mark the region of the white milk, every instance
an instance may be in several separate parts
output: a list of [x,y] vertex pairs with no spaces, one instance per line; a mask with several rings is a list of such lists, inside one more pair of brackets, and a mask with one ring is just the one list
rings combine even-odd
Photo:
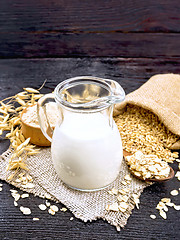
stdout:
[[53,161],[56,171],[64,183],[74,188],[85,190],[89,190],[98,189],[106,186],[115,180],[118,175],[123,155],[122,150],[122,145],[120,135],[116,125],[113,121],[113,129],[109,126],[108,117],[100,113],[91,113],[87,114],[81,113],[70,113],[66,112],[64,116],[65,118],[61,125],[56,127],[54,131],[52,144],[51,148]]

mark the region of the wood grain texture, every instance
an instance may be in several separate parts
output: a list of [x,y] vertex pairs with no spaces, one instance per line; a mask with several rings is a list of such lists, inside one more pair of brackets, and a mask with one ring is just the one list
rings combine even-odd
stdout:
[[[135,208],[124,229],[118,234],[114,228],[102,220],[95,221],[91,223],[84,223],[77,219],[69,220],[72,215],[69,211],[64,213],[59,211],[55,216],[48,215],[47,211],[43,212],[38,209],[38,205],[45,201],[37,197],[31,196],[28,198],[19,200],[19,205],[30,207],[32,211],[32,215],[28,216],[23,216],[18,207],[14,207],[12,198],[9,190],[13,188],[3,181],[3,190],[0,194],[0,239],[7,240],[23,240],[30,239],[34,240],[67,239],[97,240],[101,239],[106,240],[122,239],[129,240],[180,240],[179,219],[180,213],[169,207],[167,220],[163,220],[155,209],[158,202],[161,198],[170,196],[169,192],[173,189],[179,189],[179,182],[175,179],[168,182],[160,184],[156,184],[146,189],[140,199],[141,202],[139,211]],[[47,78],[47,82],[43,90],[44,93],[51,92],[58,83],[70,77],[81,75],[90,75],[114,79],[120,83],[127,93],[131,92],[139,87],[149,79],[153,75],[157,73],[166,73],[168,72],[179,73],[180,62],[180,58],[154,59],[136,59],[130,58],[126,59],[120,58],[79,58],[75,59],[67,58],[59,59],[26,59],[0,60],[0,100],[21,91],[23,87],[40,87],[43,81]],[[0,154],[8,148],[8,141],[0,140]],[[171,197],[173,202],[179,205],[179,196]],[[153,220],[148,216],[151,214],[157,215],[157,219]],[[39,217],[40,221],[36,222],[32,222],[32,217]],[[176,172],[178,167],[176,163],[172,165]],[[63,207],[59,203],[58,208]]]
[[146,57],[159,57],[163,56],[170,57],[180,57],[180,48],[179,44],[180,40],[180,8],[178,0],[152,0],[148,1],[140,0],[131,0],[127,1],[123,0],[104,0],[96,1],[92,0],[84,1],[66,1],[60,0],[46,1],[48,0],[40,1],[1,0],[0,5],[0,58],[23,57],[37,57],[88,56],[93,56]]
[[163,57],[180,57],[180,35],[172,33],[170,34],[164,34],[160,33],[156,34],[152,33],[145,34],[141,33],[115,33],[105,34],[101,33],[75,34],[63,34],[57,33],[37,34],[35,33],[30,35],[25,33],[16,35],[9,33],[11,34],[1,34],[0,43],[1,46],[0,51],[0,57],[13,58],[52,57],[94,57],[98,56],[103,57],[148,57],[152,57],[156,58]]

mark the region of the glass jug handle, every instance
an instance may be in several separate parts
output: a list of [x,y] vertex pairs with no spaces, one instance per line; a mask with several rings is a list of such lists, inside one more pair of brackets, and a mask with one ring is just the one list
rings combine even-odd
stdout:
[[51,102],[55,102],[55,98],[53,93],[50,93],[45,95],[38,100],[37,107],[37,114],[39,122],[40,127],[42,132],[47,139],[51,142],[52,142],[52,140],[53,130],[51,126],[48,118],[46,109],[46,105]]

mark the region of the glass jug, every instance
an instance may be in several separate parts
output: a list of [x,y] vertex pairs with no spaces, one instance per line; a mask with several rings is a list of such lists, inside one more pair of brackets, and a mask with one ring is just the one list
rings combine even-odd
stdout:
[[[123,152],[120,134],[116,125],[113,119],[113,104],[123,101],[125,97],[124,89],[116,82],[111,80],[88,76],[82,76],[65,80],[56,87],[54,93],[45,95],[39,100],[37,108],[39,121],[41,129],[46,138],[52,142],[51,147],[51,152],[54,168],[61,179],[65,184],[74,189],[85,191],[90,191],[102,189],[114,181],[118,177],[123,156]],[[59,120],[54,130],[50,126],[46,112],[46,105],[50,102],[56,102],[59,114]]]

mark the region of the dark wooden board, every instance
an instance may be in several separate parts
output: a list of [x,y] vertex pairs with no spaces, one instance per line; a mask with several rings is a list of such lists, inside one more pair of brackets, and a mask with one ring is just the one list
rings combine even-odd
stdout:
[[[18,208],[14,207],[12,198],[9,190],[13,188],[2,180],[3,190],[0,194],[0,239],[7,240],[21,240],[30,239],[34,240],[39,239],[45,240],[56,239],[82,239],[86,240],[103,239],[108,239],[145,240],[149,239],[154,240],[180,240],[179,219],[179,212],[169,207],[167,220],[163,220],[155,209],[158,202],[161,198],[170,196],[169,192],[173,189],[179,189],[179,183],[175,178],[168,182],[154,185],[145,189],[140,199],[141,202],[139,211],[135,208],[124,229],[119,233],[116,232],[115,228],[102,220],[98,220],[91,223],[85,223],[77,219],[69,220],[72,215],[69,211],[65,212],[58,212],[54,217],[45,212],[38,210],[38,205],[45,201],[37,197],[30,195],[30,198],[22,199],[18,202],[32,209],[32,216],[24,216]],[[180,58],[154,59],[139,59],[93,58],[80,58],[76,59],[66,58],[60,59],[26,59],[0,60],[0,99],[13,95],[22,90],[23,87],[39,87],[46,78],[47,82],[42,92],[46,93],[52,91],[59,82],[68,78],[80,75],[90,75],[109,78],[116,80],[121,84],[127,93],[136,89],[149,79],[149,77],[157,73],[166,73],[168,72],[179,73]],[[8,148],[8,141],[0,140],[0,154]],[[173,202],[179,205],[179,196],[171,197]],[[151,214],[157,214],[157,219],[153,220],[148,216]],[[36,222],[32,222],[32,217],[39,217],[40,221]],[[176,162],[173,166],[175,172],[178,168]],[[58,204],[59,208],[63,205]]]
[[0,33],[0,58],[17,58],[48,57],[117,57],[139,57],[143,58],[150,57],[158,58],[165,57],[180,57],[180,34],[170,33],[165,34],[163,33],[146,33],[148,34],[140,33],[84,33],[86,34],[78,33],[73,34],[69,33],[35,33],[31,34],[27,33],[19,33],[18,35],[13,33]]
[[91,56],[102,56],[106,57],[110,56],[127,57],[180,57],[180,23],[180,6],[178,0],[149,0],[148,2],[143,0],[131,0],[127,1],[123,0],[104,0],[96,1],[92,0],[84,1],[66,1],[60,0],[46,1],[48,0],[40,1],[33,0],[29,1],[11,0],[1,0],[0,5],[0,58],[25,57],[50,57],[54,56],[58,57]]

